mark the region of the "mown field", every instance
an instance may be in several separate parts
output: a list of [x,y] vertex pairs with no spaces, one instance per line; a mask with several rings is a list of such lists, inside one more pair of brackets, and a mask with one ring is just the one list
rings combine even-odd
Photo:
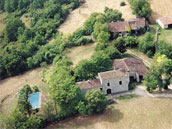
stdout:
[[72,61],[74,66],[80,61],[84,59],[89,59],[93,54],[96,47],[96,43],[90,43],[92,44],[88,44],[83,46],[74,47],[70,49],[68,49],[66,50],[67,54],[66,55],[67,59],[71,60]]
[[165,16],[172,16],[172,0],[147,0],[150,2],[151,6],[153,12],[152,13],[151,21],[153,21],[153,22],[157,20],[155,19]]
[[[122,12],[123,16],[126,20],[131,19],[136,17],[133,15],[127,0],[85,0],[85,3],[81,6],[73,11],[71,13],[68,17],[66,21],[60,26],[59,31],[63,32],[64,33],[70,33],[74,32],[77,28],[81,27],[85,21],[92,13],[97,12],[103,12],[105,7],[107,7],[111,8],[116,9]],[[120,6],[120,3],[123,1],[125,1],[126,5],[127,6]]]
[[145,97],[138,97],[126,101],[122,100],[118,100],[117,103],[110,106],[108,108],[103,114],[91,116],[82,117],[80,116],[74,118],[70,118],[53,125],[52,125],[46,128],[49,129],[171,129],[172,127],[171,121],[172,117],[172,111],[171,113],[172,103],[172,99],[155,98]]

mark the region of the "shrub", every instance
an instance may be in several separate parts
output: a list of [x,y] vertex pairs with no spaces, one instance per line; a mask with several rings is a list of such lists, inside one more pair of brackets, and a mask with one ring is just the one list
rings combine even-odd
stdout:
[[124,1],[120,3],[120,6],[125,6],[126,4]]
[[131,48],[139,46],[138,45],[138,39],[131,36],[129,36],[125,39],[126,45],[127,47],[131,47]]
[[113,43],[114,47],[115,47],[122,53],[124,53],[126,50],[126,44],[124,38],[120,37],[117,38],[117,39],[113,41]]
[[129,86],[129,90],[134,90],[136,86],[135,83],[130,83]]
[[92,91],[88,91],[85,96],[86,102],[87,103],[86,106],[87,114],[90,115],[97,113],[102,113],[106,108],[108,104],[108,98],[107,100],[106,96],[102,91],[98,90],[90,90]]

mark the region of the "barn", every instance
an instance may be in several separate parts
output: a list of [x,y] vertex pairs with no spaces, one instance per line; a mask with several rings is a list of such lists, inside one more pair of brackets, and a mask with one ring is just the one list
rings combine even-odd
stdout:
[[165,16],[167,17],[163,17],[156,20],[157,23],[164,29],[172,28],[172,16]]

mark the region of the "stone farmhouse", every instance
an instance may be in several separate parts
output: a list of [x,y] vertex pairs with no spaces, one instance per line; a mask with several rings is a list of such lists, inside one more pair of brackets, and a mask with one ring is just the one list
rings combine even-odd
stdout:
[[109,30],[111,34],[111,37],[112,39],[117,37],[119,35],[124,36],[124,37],[128,35],[129,34],[129,30],[131,30],[131,33],[134,34],[138,34],[140,29],[146,28],[147,30],[148,28],[148,23],[145,18],[138,18],[128,21],[122,21],[112,22],[108,24]]
[[126,58],[124,59],[115,60],[113,63],[113,65],[112,70],[104,72],[98,73],[98,78],[94,80],[83,81],[81,82],[77,82],[76,85],[79,86],[83,93],[85,93],[90,90],[95,89],[99,89],[105,93],[108,94],[118,93],[128,91],[129,87],[129,83],[134,82],[134,81],[139,82],[143,79],[143,75],[148,74],[149,74],[149,72],[144,64],[142,60],[138,59],[130,58]]
[[163,17],[156,20],[156,22],[164,29],[168,29],[166,28],[172,27],[172,16],[165,16],[167,17]]

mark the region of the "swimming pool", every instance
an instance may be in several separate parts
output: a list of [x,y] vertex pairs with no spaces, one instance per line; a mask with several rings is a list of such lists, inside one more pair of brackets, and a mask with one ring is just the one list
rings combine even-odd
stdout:
[[41,92],[35,92],[37,93],[30,94],[30,96],[28,100],[32,107],[32,109],[42,108],[41,107]]

